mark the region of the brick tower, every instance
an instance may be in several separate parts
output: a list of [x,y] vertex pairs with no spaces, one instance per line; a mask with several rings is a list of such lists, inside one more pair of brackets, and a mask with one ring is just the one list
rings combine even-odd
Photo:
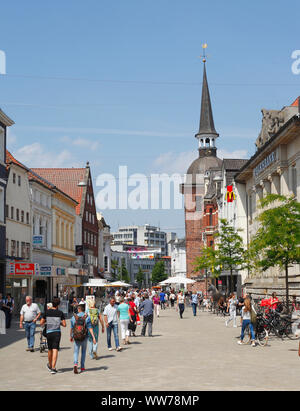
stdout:
[[222,160],[217,157],[216,139],[220,136],[215,129],[206,72],[205,59],[204,60],[201,107],[199,131],[195,136],[198,141],[198,145],[199,157],[188,167],[185,183],[181,185],[181,192],[184,196],[185,210],[186,253],[187,269],[187,277],[192,278],[198,277],[197,283],[193,285],[193,289],[205,291],[205,279],[201,280],[198,278],[203,273],[198,273],[194,271],[193,263],[196,257],[199,256],[201,249],[204,245],[213,246],[213,234],[217,229],[218,224],[217,205],[215,199],[216,187],[215,176],[221,172]]

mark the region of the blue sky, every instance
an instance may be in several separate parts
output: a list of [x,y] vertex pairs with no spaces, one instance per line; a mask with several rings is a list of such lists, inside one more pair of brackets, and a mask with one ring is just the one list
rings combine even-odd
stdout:
[[[300,76],[292,73],[292,51],[300,49],[299,20],[300,5],[298,1],[232,1],[168,0],[60,1],[44,2],[28,0],[7,2],[1,5],[0,48],[6,55],[6,75],[0,75],[0,107],[16,122],[10,131],[8,148],[29,167],[59,167],[82,166],[89,160],[95,181],[98,174],[109,173],[118,176],[118,165],[128,165],[128,173],[183,173],[197,155],[197,142],[194,137],[199,125],[202,71],[201,54],[204,41],[208,44],[207,70],[216,130],[221,134],[217,144],[220,156],[247,158],[254,153],[254,142],[259,132],[261,123],[261,108],[279,109],[291,103],[300,93]],[[184,234],[183,210],[104,210],[104,215],[114,231],[118,225],[137,223],[160,224],[161,228]],[[96,195],[100,188],[94,187]]]

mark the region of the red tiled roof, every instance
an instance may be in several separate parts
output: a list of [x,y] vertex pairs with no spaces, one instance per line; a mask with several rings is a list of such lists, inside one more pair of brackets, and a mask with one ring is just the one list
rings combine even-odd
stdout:
[[295,101],[290,105],[293,106],[298,106],[299,102],[299,99],[300,97],[297,97]]
[[67,194],[76,201],[78,202],[76,209],[76,214],[79,215],[83,191],[84,187],[78,185],[78,183],[83,182],[87,183],[86,178],[86,168],[33,168],[32,171],[39,175],[44,179],[49,181],[55,185],[59,189]]
[[10,163],[13,163],[21,167],[26,170],[28,170],[28,168],[13,157],[13,156],[7,149],[6,152],[6,159],[7,169]]

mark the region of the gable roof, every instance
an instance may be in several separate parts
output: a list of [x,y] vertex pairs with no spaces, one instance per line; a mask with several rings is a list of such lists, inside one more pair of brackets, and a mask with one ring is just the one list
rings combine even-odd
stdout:
[[27,171],[28,171],[28,168],[17,160],[15,158],[7,149],[6,152],[6,168],[8,169],[10,164],[12,163],[19,166],[20,167]]
[[54,191],[58,191],[59,192],[65,196],[78,203],[74,198],[67,193],[62,190],[57,186],[51,182],[39,175],[32,169],[30,169],[20,162],[7,150],[6,151],[6,159],[7,169],[8,169],[10,164],[12,163],[17,165],[27,171],[28,180],[37,182],[45,187]]
[[75,200],[78,204],[76,207],[76,214],[80,216],[81,208],[81,202],[83,198],[83,193],[86,187],[77,185],[81,182],[87,183],[89,172],[89,168],[88,167],[84,168],[32,168],[33,171],[44,179],[49,181],[62,191],[68,195]]

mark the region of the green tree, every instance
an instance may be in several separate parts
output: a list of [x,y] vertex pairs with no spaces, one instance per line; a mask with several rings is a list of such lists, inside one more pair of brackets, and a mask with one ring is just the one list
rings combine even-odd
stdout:
[[230,292],[233,292],[234,288],[233,283],[233,271],[245,268],[247,265],[246,251],[244,247],[243,240],[238,232],[242,230],[237,230],[229,224],[226,219],[221,219],[221,223],[220,230],[214,237],[218,238],[217,245],[217,256],[218,264],[222,270],[226,269],[230,271]]
[[118,278],[118,272],[119,270],[118,261],[114,259],[112,259],[111,262],[111,271],[112,279],[115,280]]
[[289,299],[289,267],[293,264],[300,264],[300,204],[294,196],[288,197],[281,195],[270,194],[260,200],[260,208],[264,210],[257,218],[260,224],[258,229],[250,244],[251,248],[257,256],[257,265],[264,271],[271,267],[278,266],[285,271],[286,298],[287,310]]
[[143,287],[144,279],[144,274],[140,266],[137,274],[136,281],[138,284],[139,288],[142,288]]
[[195,272],[200,272],[204,270],[207,271],[205,272],[210,271],[213,278],[217,279],[221,273],[221,269],[217,250],[216,250],[211,247],[205,247],[201,249],[201,254],[197,257],[193,263]]
[[151,278],[152,282],[152,284],[156,285],[160,282],[166,279],[167,279],[167,274],[165,273],[165,269],[164,262],[162,261],[158,261],[154,266],[152,272]]
[[121,271],[118,277],[118,280],[121,281],[128,283],[130,282],[129,274],[127,269],[126,266],[124,259],[122,259]]

